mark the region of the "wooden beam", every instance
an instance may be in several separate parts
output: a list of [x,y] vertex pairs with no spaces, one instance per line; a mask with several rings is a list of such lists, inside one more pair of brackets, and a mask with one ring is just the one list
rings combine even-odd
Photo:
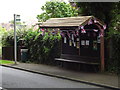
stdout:
[[81,30],[79,30],[79,57],[81,53],[80,54],[81,42],[81,37],[80,39],[81,34]]
[[104,72],[105,68],[104,55],[104,29],[102,29],[100,25],[96,24],[94,25],[97,25],[100,30],[100,34],[101,32],[102,36],[100,36],[100,54],[101,64],[100,68],[101,72]]
[[104,34],[103,37],[100,37],[100,42],[101,40],[100,47],[100,53],[101,65],[101,72],[104,72],[105,67],[104,56]]

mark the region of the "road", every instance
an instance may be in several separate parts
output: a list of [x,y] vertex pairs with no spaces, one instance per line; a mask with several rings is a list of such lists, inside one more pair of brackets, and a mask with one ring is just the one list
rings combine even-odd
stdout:
[[5,88],[100,88],[100,87],[89,85],[73,81],[63,79],[47,76],[33,73],[20,70],[9,68],[1,66],[0,67],[1,69],[2,67],[2,72],[0,72],[0,75],[2,75],[2,87]]

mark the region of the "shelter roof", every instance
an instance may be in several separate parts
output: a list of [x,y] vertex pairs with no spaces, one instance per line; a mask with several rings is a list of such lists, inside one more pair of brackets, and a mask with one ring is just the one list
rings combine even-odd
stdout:
[[58,18],[51,18],[45,22],[41,23],[40,27],[75,27],[85,25],[90,21],[88,20],[94,19],[92,20],[97,20],[100,25],[105,25],[103,22],[93,16],[80,16],[76,17],[72,17]]

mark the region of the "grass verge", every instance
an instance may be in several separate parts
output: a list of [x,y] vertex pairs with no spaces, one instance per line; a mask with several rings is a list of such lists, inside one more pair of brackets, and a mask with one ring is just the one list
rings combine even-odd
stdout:
[[14,61],[6,60],[0,60],[0,64],[14,64]]

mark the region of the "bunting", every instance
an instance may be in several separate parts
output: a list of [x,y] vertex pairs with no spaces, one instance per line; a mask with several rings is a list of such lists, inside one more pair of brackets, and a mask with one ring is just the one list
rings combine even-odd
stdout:
[[67,33],[67,34],[70,39],[70,34],[68,30]]
[[95,23],[99,23],[99,21],[95,19],[94,22]]
[[81,26],[81,29],[84,29],[84,26]]
[[40,31],[44,32],[45,30],[44,29],[40,29]]
[[42,31],[41,35],[44,36],[45,34],[45,29],[40,29],[40,31]]
[[88,21],[88,25],[93,24],[93,21],[91,19]]
[[79,35],[79,31],[77,29],[76,34],[78,37]]
[[65,37],[65,36],[64,32],[60,31],[60,35],[63,37]]
[[106,25],[103,25],[103,29],[105,30],[106,29]]
[[81,33],[86,33],[86,31],[87,30],[83,29],[82,28]]
[[75,34],[75,31],[72,31],[72,32],[75,38],[76,37],[78,36]]
[[97,29],[93,29],[94,32],[98,32],[98,30]]

